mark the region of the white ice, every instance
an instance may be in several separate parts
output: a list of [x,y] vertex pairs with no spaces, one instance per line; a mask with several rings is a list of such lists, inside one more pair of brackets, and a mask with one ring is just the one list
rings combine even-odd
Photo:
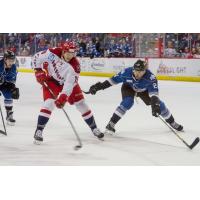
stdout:
[[[44,143],[39,146],[33,144],[33,137],[36,126],[38,114],[42,103],[42,94],[41,87],[36,82],[33,74],[19,73],[17,84],[21,93],[20,100],[14,102],[14,116],[17,121],[15,127],[7,126],[8,136],[0,136],[0,165],[61,165],[161,165],[200,165],[200,143],[191,151],[172,133],[166,125],[157,118],[151,116],[151,111],[150,107],[145,106],[141,100],[135,103],[133,107],[116,126],[117,133],[113,136],[105,135],[105,141],[100,141],[94,137],[89,129],[74,106],[67,105],[65,108],[76,128],[83,142],[83,148],[75,152],[73,148],[77,143],[75,136],[62,110],[55,109],[47,126],[44,132]],[[189,143],[191,143],[195,138],[200,136],[199,110],[200,94],[200,83],[159,81],[160,97],[166,104],[173,114],[177,122],[183,124],[185,132],[179,134]],[[121,96],[120,85],[98,92],[95,96],[89,95],[84,95],[95,116],[98,127],[103,131],[114,111],[121,101]],[[80,77],[80,84],[83,90],[88,90],[89,86],[96,82],[105,80],[107,78],[87,77]],[[5,110],[3,104],[3,99],[1,96],[1,106],[5,116]],[[4,129],[0,121],[0,129]]]

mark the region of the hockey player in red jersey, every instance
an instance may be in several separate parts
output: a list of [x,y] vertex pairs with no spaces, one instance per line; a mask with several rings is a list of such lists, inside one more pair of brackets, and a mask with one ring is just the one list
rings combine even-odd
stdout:
[[[94,117],[90,109],[86,103],[83,94],[79,85],[78,81],[80,70],[80,66],[79,62],[75,56],[76,52],[76,45],[72,42],[64,42],[61,47],[46,50],[35,54],[32,61],[35,72],[36,80],[42,85],[44,102],[42,107],[38,118],[37,127],[34,135],[35,143],[40,144],[43,140],[43,131],[48,121],[55,106],[58,108],[63,108],[67,101],[71,105],[75,105],[77,109],[81,114],[83,118],[86,123],[90,128],[95,136],[99,138],[103,138],[104,134],[97,128]],[[56,97],[56,99],[54,99],[49,90],[44,85],[46,82],[48,86],[51,89]]]

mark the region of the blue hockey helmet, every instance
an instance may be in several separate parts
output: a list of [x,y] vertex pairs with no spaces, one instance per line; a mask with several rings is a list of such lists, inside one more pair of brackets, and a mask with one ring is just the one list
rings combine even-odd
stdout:
[[13,51],[7,50],[4,52],[4,59],[10,59],[14,60],[16,57],[15,53]]

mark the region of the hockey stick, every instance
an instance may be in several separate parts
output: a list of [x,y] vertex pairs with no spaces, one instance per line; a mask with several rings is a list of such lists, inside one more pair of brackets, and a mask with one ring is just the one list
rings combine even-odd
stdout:
[[[70,124],[73,130],[78,142],[78,146],[77,144],[74,148],[76,150],[80,150],[78,149],[82,148],[82,143],[80,138],[71,120],[64,108],[60,108],[62,109]],[[53,92],[49,87],[45,81],[44,84],[44,85],[49,91],[53,97],[55,100],[56,98],[56,97]]]
[[7,131],[6,130],[5,123],[2,111],[1,106],[0,104],[0,111],[3,125],[4,129],[4,131],[2,130],[0,130],[0,133],[7,136]]
[[200,139],[199,138],[199,137],[196,138],[190,146],[181,136],[180,138],[179,134],[164,120],[159,114],[158,117],[159,117],[161,121],[163,121],[164,124],[168,126],[175,135],[189,148],[192,149],[198,144]]
[[83,90],[81,91],[85,94],[92,94],[88,91],[83,91]]

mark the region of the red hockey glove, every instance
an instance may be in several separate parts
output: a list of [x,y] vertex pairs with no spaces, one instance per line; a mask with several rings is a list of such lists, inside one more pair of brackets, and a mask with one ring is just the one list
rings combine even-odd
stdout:
[[68,98],[66,94],[62,94],[56,99],[55,103],[57,108],[63,108],[65,104],[66,103]]
[[41,69],[35,71],[35,75],[37,82],[40,82],[38,83],[43,84],[47,79],[46,73]]

